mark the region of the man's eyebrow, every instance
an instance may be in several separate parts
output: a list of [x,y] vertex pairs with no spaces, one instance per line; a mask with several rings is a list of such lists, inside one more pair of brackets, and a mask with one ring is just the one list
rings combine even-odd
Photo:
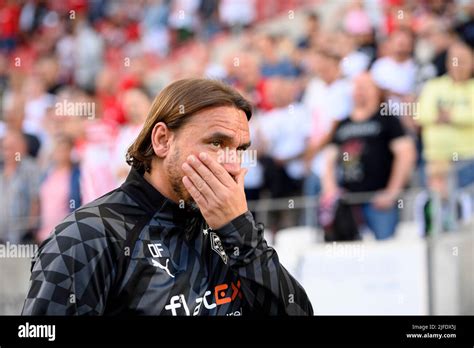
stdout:
[[218,132],[215,132],[206,136],[206,138],[213,139],[218,139],[223,141],[232,142],[234,138],[233,137],[233,136],[227,133],[216,131]]
[[251,145],[251,141],[248,142],[241,145],[236,149],[241,150],[243,150],[244,151],[248,149]]
[[[206,139],[220,140],[224,142],[231,143],[234,141],[234,137],[227,133],[217,131],[207,136],[206,135]],[[240,150],[245,150],[250,147],[251,143],[250,141],[241,145],[236,149]]]

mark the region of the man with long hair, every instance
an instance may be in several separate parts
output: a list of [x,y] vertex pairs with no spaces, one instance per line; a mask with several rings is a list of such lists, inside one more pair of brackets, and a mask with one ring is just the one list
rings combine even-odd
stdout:
[[32,269],[30,288],[22,314],[43,315],[269,315],[312,315],[312,308],[304,290],[279,262],[276,251],[269,247],[263,237],[264,230],[261,224],[256,224],[247,206],[243,183],[246,170],[240,167],[240,153],[250,145],[248,121],[251,116],[251,105],[237,92],[221,82],[203,79],[183,79],[170,84],[155,99],[142,130],[127,152],[127,161],[132,167],[124,185],[75,211],[56,227],[50,237],[41,245]]

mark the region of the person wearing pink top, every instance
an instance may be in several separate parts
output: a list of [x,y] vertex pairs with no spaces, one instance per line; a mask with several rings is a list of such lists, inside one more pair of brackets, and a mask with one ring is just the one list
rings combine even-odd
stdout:
[[41,208],[40,217],[40,222],[41,226],[36,237],[37,242],[40,243],[44,240],[54,231],[54,227],[70,213],[81,205],[80,189],[79,184],[79,173],[78,166],[73,163],[71,159],[71,152],[73,148],[73,143],[72,139],[64,135],[57,135],[55,141],[52,166],[48,170],[40,186],[40,204]]

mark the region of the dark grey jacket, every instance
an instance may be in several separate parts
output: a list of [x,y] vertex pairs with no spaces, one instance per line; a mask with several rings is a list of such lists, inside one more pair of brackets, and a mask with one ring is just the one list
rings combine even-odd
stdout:
[[247,212],[218,230],[207,229],[201,214],[184,209],[161,194],[143,178],[142,174],[132,169],[126,181],[121,187],[78,209],[57,226],[52,234],[40,247],[33,263],[30,286],[23,310],[23,315],[313,315],[312,307],[303,288],[280,263],[274,248],[269,247],[263,237],[263,226],[255,223],[251,213]]

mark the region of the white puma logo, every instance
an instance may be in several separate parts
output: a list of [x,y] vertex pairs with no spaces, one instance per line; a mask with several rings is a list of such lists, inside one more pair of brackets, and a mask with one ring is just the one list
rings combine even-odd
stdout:
[[158,267],[166,271],[170,277],[174,278],[175,276],[171,274],[168,268],[169,260],[170,259],[166,259],[166,265],[164,266],[157,261],[153,259],[152,258],[152,262],[153,266]]

